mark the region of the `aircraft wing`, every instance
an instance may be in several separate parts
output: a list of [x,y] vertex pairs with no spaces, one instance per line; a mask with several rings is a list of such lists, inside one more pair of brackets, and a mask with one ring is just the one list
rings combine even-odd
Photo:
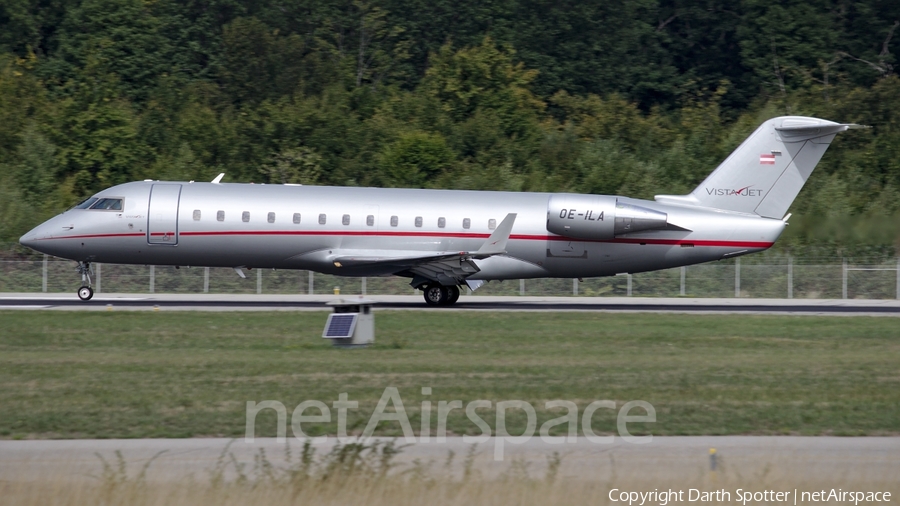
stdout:
[[463,251],[457,252],[438,252],[427,254],[419,251],[370,250],[339,249],[334,252],[330,257],[335,267],[342,268],[372,267],[381,266],[388,268],[409,268],[428,263],[462,259],[471,256],[471,253]]
[[459,284],[469,276],[481,271],[473,260],[482,259],[506,253],[506,246],[516,217],[516,213],[510,213],[506,217],[477,251],[435,252],[383,250],[333,250],[329,258],[335,267],[348,270],[361,269],[371,272],[391,274],[403,271],[409,271],[422,277],[448,285]]
[[337,250],[333,260],[334,265],[340,269],[355,270],[363,270],[368,273],[383,274],[393,274],[405,271],[409,271],[422,277],[448,285],[458,284],[467,277],[480,271],[479,267],[475,264],[471,252],[441,252],[424,256],[421,252],[384,252],[384,254],[371,255],[375,252],[356,252],[344,250]]

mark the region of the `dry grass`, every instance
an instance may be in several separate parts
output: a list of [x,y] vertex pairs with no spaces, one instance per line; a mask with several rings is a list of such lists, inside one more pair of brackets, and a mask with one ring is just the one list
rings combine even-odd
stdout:
[[[610,501],[611,489],[624,491],[683,490],[685,503],[689,488],[709,492],[727,490],[731,496],[703,504],[740,504],[736,491],[813,491],[837,489],[900,493],[900,486],[887,468],[881,476],[855,474],[853,461],[824,471],[814,465],[786,470],[774,459],[738,467],[721,460],[717,471],[685,468],[683,459],[646,468],[644,472],[635,472],[633,465],[613,465],[600,477],[568,476],[561,472],[564,457],[554,454],[535,471],[529,462],[519,460],[503,463],[504,471],[488,475],[478,463],[474,450],[453,462],[453,455],[437,468],[417,462],[402,466],[394,461],[403,448],[384,442],[367,446],[360,444],[335,445],[328,453],[317,455],[308,444],[284,465],[273,464],[261,451],[251,464],[240,462],[226,449],[204,478],[184,478],[165,481],[146,480],[146,474],[154,459],[130,470],[120,452],[112,462],[100,457],[103,472],[89,480],[67,476],[42,476],[21,481],[0,481],[0,503],[7,505],[52,505],[69,506],[123,504],[139,506],[166,505],[244,505],[248,504],[287,505],[457,505],[484,504],[499,505],[590,504],[622,506],[628,503]],[[646,506],[662,504],[658,500],[646,502]],[[792,499],[780,504],[794,504]]]
[[111,490],[99,485],[71,485],[63,483],[50,483],[39,486],[0,486],[5,504],[78,506],[103,504],[156,505],[243,505],[250,504],[285,505],[305,504],[328,505],[407,505],[520,504],[554,504],[564,497],[566,503],[598,503],[605,493],[602,486],[585,482],[573,483],[562,482],[550,484],[539,482],[475,482],[462,484],[449,481],[424,482],[412,480],[390,479],[375,484],[360,481],[349,483],[326,482],[298,489],[284,486],[252,487],[239,485],[216,487],[200,486],[190,483],[172,484],[161,487],[127,486]]

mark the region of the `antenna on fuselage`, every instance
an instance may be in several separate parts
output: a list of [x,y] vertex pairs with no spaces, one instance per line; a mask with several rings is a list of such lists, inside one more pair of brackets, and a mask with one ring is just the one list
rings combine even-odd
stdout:
[[221,181],[225,174],[226,173],[220,173],[210,182],[214,184],[219,184]]

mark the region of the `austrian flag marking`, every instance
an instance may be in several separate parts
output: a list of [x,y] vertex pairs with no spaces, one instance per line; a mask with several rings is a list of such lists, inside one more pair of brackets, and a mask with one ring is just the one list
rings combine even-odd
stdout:
[[775,155],[770,153],[769,154],[765,154],[765,153],[760,155],[760,164],[773,165],[775,164]]

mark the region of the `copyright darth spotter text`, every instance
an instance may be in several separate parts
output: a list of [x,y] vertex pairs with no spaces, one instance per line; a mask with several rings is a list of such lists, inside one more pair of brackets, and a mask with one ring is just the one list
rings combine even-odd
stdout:
[[746,506],[750,504],[769,503],[803,504],[812,503],[832,503],[847,504],[886,503],[891,502],[891,492],[877,491],[857,491],[838,489],[803,491],[796,490],[786,491],[767,490],[755,491],[739,488],[732,491],[724,489],[710,490],[702,490],[693,488],[644,491],[631,491],[614,488],[609,491],[609,501],[616,503],[622,503],[631,506],[666,506],[671,503],[711,503],[734,502]]

